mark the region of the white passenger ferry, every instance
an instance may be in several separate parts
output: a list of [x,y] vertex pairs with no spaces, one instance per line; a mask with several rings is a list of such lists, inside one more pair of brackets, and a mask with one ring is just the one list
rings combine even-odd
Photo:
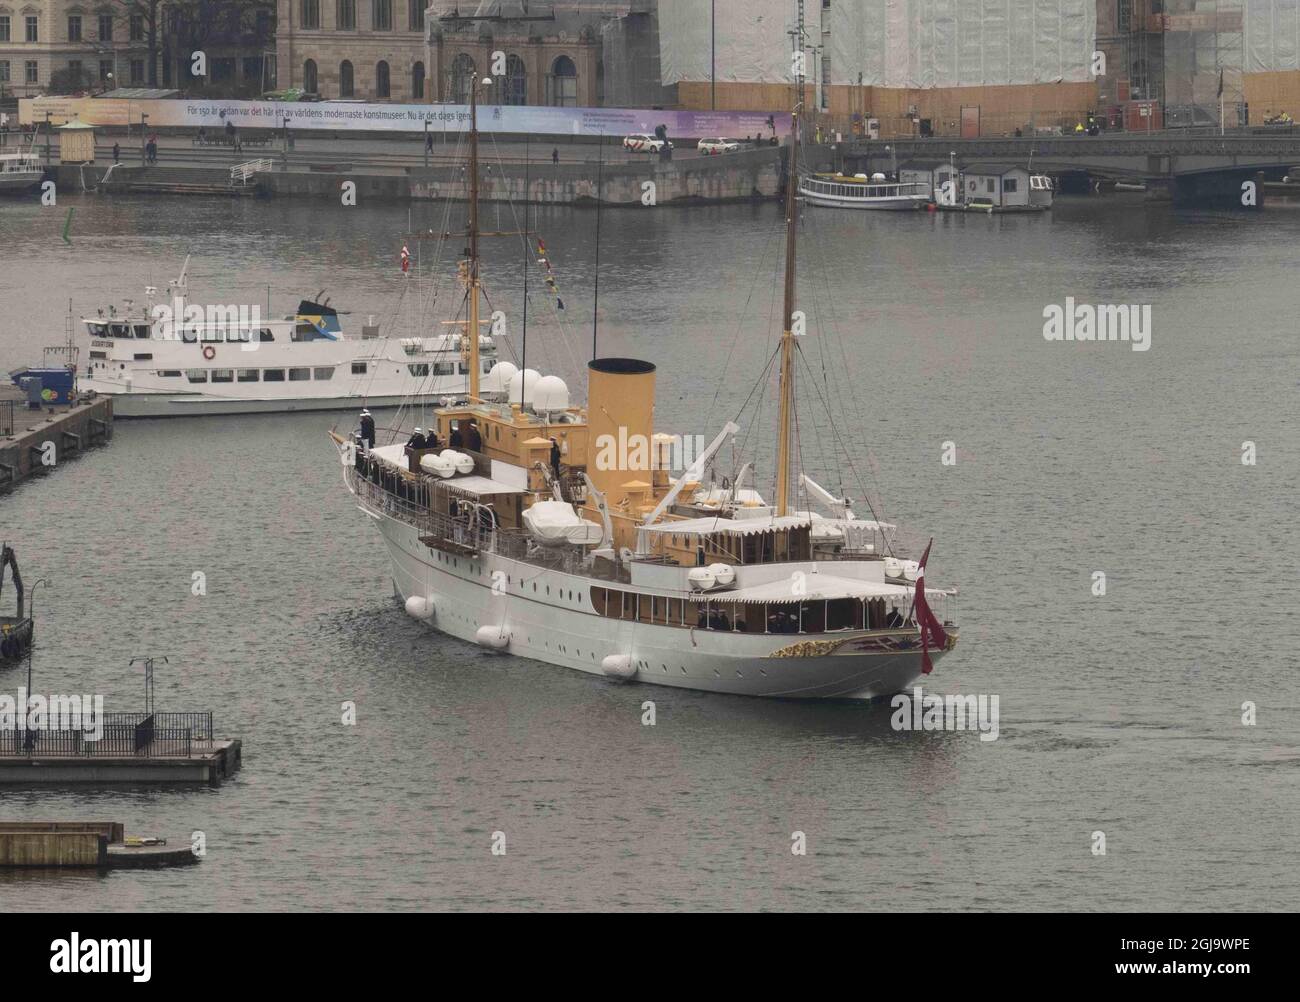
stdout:
[[[128,301],[121,311],[111,306],[81,320],[90,336],[89,365],[79,387],[113,397],[116,417],[152,417],[347,409],[394,406],[412,402],[437,403],[463,398],[469,387],[470,350],[462,333],[443,333],[428,337],[387,337],[364,327],[360,338],[345,337],[335,308],[303,299],[295,314],[278,320],[264,320],[241,310],[201,309],[188,302],[185,293],[187,265],[161,298],[148,286],[144,305]],[[474,363],[486,371],[496,359],[492,337],[480,335]],[[156,311],[159,305],[168,309],[162,320]]]
[[[563,380],[499,361],[480,382],[473,364],[468,404],[437,409],[430,448],[411,448],[402,429],[381,430],[378,444],[335,433],[346,488],[386,545],[394,588],[409,615],[445,633],[485,648],[615,679],[722,693],[809,699],[873,699],[904,690],[956,644],[955,593],[926,588],[925,561],[907,560],[897,551],[892,525],[856,515],[850,502],[815,484],[803,471],[795,412],[797,358],[795,271],[798,203],[793,184],[787,191],[785,289],[775,450],[753,450],[761,457],[775,453],[773,498],[741,486],[755,469],[749,452],[724,458],[723,445],[737,445],[738,422],[731,420],[676,479],[668,474],[675,437],[656,432],[655,364],[637,358],[595,357],[587,364],[587,406],[572,406]],[[480,294],[476,231],[477,157],[476,104],[471,100],[470,170],[471,236],[462,269],[473,320]],[[769,368],[758,377],[755,392],[771,390]],[[856,407],[828,408],[832,418],[857,414]],[[797,123],[789,155],[792,172],[797,161]]]
[[803,177],[799,188],[800,194],[808,204],[825,207],[893,211],[908,210],[922,207],[933,198],[924,183],[889,182],[882,173],[869,178],[862,174],[850,176],[841,174],[817,174]]

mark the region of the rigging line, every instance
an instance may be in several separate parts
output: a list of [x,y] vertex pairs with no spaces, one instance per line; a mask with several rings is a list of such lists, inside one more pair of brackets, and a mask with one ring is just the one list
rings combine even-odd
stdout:
[[[882,522],[882,516],[877,511],[870,498],[864,493],[862,500],[867,506],[874,520]],[[892,542],[885,536],[885,542],[891,556],[895,555],[893,551]],[[833,435],[841,442],[837,426],[832,423],[831,430]],[[846,460],[852,472],[856,475],[856,471],[853,465],[851,456],[847,456]],[[816,382],[812,382],[815,391],[817,389]],[[801,359],[806,366],[807,359]],[[886,535],[882,531],[882,536]],[[802,355],[801,351],[797,353]]]
[[[841,358],[843,372],[848,382],[848,391],[847,395],[852,406],[852,413],[865,413],[865,409],[858,404],[857,383],[851,378],[844,338],[839,333],[839,327],[832,302],[828,310],[830,328],[835,334]],[[883,520],[887,515],[884,503],[885,493],[872,465],[868,463],[868,469],[880,503],[879,513],[876,519]],[[865,493],[866,486],[851,461],[847,464],[853,475],[859,489]],[[819,271],[828,296],[833,299],[830,291],[828,270],[823,266]]]
[[[531,155],[530,151],[531,133],[526,133],[524,209],[523,243],[524,255],[522,260],[523,280],[523,310],[520,363],[520,371],[526,371],[527,324],[528,318],[529,262],[531,255],[529,249],[529,212]],[[527,379],[521,376],[521,409],[523,404],[524,387]]]
[[[745,429],[738,445],[736,459],[745,454],[751,436],[761,425],[762,407],[770,382],[772,368],[782,350],[778,342],[758,378],[754,383],[746,400],[736,415],[736,422]],[[757,391],[758,397],[755,403],[755,416],[753,422],[746,423],[742,420],[744,412]],[[743,463],[732,468],[731,478],[734,482]],[[756,450],[754,461],[754,482],[757,483],[758,467]]]
[[604,135],[602,130],[598,147],[598,175],[595,195],[596,199],[594,285],[592,329],[592,357],[593,362],[598,356],[597,342],[599,302],[599,274],[602,196],[603,182],[603,157]]
[[739,312],[737,321],[727,353],[723,368],[715,385],[715,392],[706,415],[705,427],[712,427],[712,418],[736,348],[745,324],[745,319],[757,288],[759,277],[762,272],[762,265],[772,244],[775,235],[784,226],[773,225],[768,227],[768,234],[755,267],[752,282],[744,304]]

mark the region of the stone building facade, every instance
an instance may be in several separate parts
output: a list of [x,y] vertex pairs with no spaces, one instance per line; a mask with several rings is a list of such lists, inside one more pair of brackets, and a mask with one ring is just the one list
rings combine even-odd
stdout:
[[88,90],[115,86],[146,86],[148,81],[144,22],[125,13],[121,4],[97,3],[92,0],[0,0],[0,96],[33,96],[49,92],[52,77],[60,73],[65,80],[79,75]]
[[482,99],[489,103],[599,107],[611,98],[619,104],[662,103],[658,69],[657,31],[653,0],[581,0],[559,5],[532,3],[526,11],[516,0],[490,5],[493,17],[468,16],[475,4],[449,0],[278,0],[277,62],[280,88],[301,88],[328,100],[349,99],[411,103],[467,101],[471,80],[491,74],[496,81]]

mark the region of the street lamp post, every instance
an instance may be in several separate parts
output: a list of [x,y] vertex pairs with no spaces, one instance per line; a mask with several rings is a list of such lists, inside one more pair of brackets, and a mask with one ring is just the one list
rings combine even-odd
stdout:
[[711,50],[710,54],[711,104],[711,110],[716,110],[716,0],[710,0],[711,20]]
[[424,166],[426,170],[429,166],[429,152],[430,148],[429,135],[429,118],[426,114],[423,119],[423,128],[424,138],[423,142],[424,148]]
[[283,139],[282,162],[282,170],[287,172],[288,168],[288,157],[289,135],[288,129],[290,118],[288,115],[283,115]]
[[[26,700],[24,707],[23,727],[26,732],[24,748],[29,751],[34,747],[34,739],[31,733],[31,728],[27,727],[32,691],[33,648],[29,647],[26,655],[28,667],[27,677]],[[34,619],[34,598],[36,590],[40,585],[48,583],[45,578],[37,580],[32,586],[28,611],[29,617]]]
[[141,117],[141,161],[142,167],[146,162],[146,128],[148,115],[142,112]]
[[51,155],[51,112],[47,111],[45,114],[46,122],[46,159],[47,165],[52,164]]

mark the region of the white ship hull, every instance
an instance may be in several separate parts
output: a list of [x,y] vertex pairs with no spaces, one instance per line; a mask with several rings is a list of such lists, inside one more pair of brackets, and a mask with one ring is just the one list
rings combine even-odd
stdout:
[[405,394],[300,398],[256,399],[224,398],[202,394],[166,393],[139,391],[124,391],[119,387],[104,387],[100,381],[83,378],[78,381],[81,391],[92,390],[112,397],[114,418],[153,418],[317,411],[356,411],[361,405],[376,409],[423,403],[432,405],[464,391],[464,379],[456,380],[443,392],[424,394]]
[[859,210],[890,211],[911,211],[924,206],[929,200],[923,196],[906,195],[875,197],[846,197],[821,194],[801,189],[801,195],[807,203],[815,206],[833,208],[847,208]]
[[[357,505],[377,523],[390,557],[395,591],[404,601],[414,596],[433,600],[432,628],[475,644],[483,627],[508,640],[504,652],[604,677],[603,660],[610,655],[630,657],[636,669],[633,681],[704,691],[779,698],[871,700],[904,690],[922,674],[921,651],[857,653],[855,641],[868,641],[864,633],[800,634],[747,634],[648,624],[607,618],[592,611],[588,588],[599,581],[487,553],[472,558],[434,551],[422,542],[415,526]],[[793,656],[776,654],[809,641],[838,649],[823,656]],[[495,595],[491,584],[504,578],[511,584]],[[933,651],[930,658],[937,663],[943,652]]]

